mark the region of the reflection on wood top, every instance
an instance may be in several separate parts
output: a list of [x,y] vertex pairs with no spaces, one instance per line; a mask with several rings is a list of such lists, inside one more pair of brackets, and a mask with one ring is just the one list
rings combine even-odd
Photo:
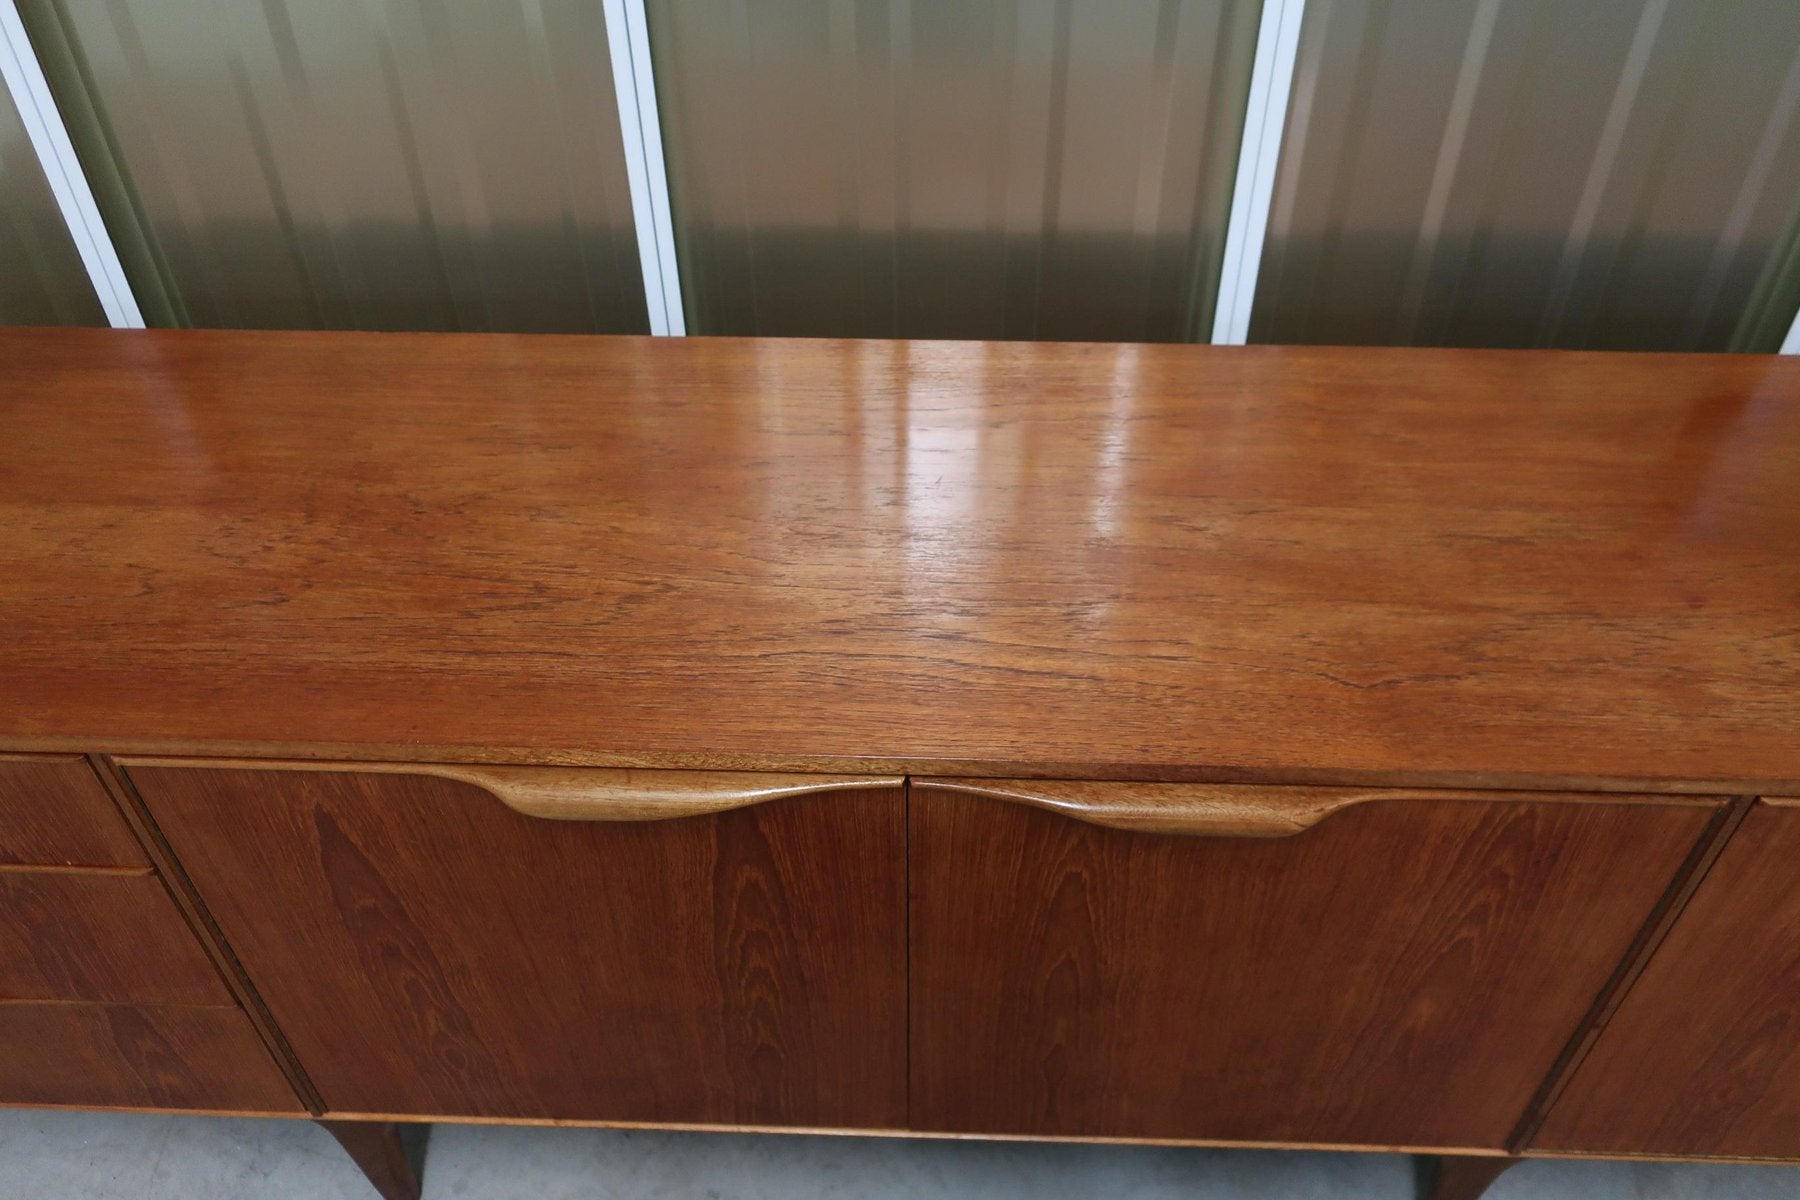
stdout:
[[306,755],[1251,780],[1553,786],[1598,781],[1800,787],[1800,362],[1761,357],[1301,348],[420,335],[6,330],[0,351],[0,746]]

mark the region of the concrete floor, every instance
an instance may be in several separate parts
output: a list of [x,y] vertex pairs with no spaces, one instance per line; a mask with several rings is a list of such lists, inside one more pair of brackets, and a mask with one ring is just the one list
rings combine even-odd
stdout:
[[[509,1198],[536,1200],[929,1200],[969,1197],[987,1200],[1403,1200],[1412,1196],[1410,1160],[1398,1156],[874,1139],[444,1126],[433,1133],[425,1182],[426,1200]],[[374,1194],[326,1134],[303,1121],[195,1118],[16,1110],[0,1112],[0,1199],[15,1200],[374,1200]],[[1761,1200],[1800,1196],[1800,1168],[1602,1163],[1530,1162],[1515,1168],[1489,1191],[1490,1200]]]

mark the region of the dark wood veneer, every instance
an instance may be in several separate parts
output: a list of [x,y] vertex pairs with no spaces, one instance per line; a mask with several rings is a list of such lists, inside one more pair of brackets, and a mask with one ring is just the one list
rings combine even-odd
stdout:
[[915,786],[911,814],[912,1123],[928,1130],[1500,1149],[1547,1071],[1713,816],[1714,807],[1508,801],[1372,802],[1339,812],[1309,831],[1279,839],[1162,836],[1102,829],[1021,805]]
[[724,813],[655,822],[556,821],[521,815],[472,784],[425,776],[136,765],[128,772],[321,1093],[328,1112],[897,1128],[905,1124],[904,903],[905,833],[899,788],[793,797]]

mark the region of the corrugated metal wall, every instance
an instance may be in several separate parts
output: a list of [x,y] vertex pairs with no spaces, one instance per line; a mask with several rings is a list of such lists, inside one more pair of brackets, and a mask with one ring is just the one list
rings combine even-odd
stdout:
[[1726,349],[1777,243],[1800,210],[1800,3],[1773,0],[1310,0],[1251,334],[1255,341],[1688,349]]
[[1174,340],[1203,339],[1210,324],[1259,8],[1243,0],[657,0],[650,13],[690,331],[715,333]]
[[0,89],[0,324],[39,325],[105,325],[106,320],[16,109],[5,89]]
[[60,90],[88,87],[111,143],[87,130],[84,153],[116,153],[134,189],[165,285],[185,322],[201,326],[630,331],[647,328],[603,18],[591,0],[266,0],[262,4],[198,0],[40,0],[22,6],[35,29],[61,24],[86,78],[52,78]]
[[[668,174],[675,255],[690,333],[1205,341],[1212,326],[1264,0],[642,0]],[[1262,266],[1250,319],[1251,341],[1775,350],[1800,309],[1800,0],[1306,0],[1294,86],[1278,86],[1271,130],[1287,103],[1267,238],[1245,249]],[[139,303],[153,325],[639,331],[649,328],[626,161],[644,150],[635,125],[622,135],[601,0],[18,0]],[[0,185],[0,319],[96,320],[16,137]]]

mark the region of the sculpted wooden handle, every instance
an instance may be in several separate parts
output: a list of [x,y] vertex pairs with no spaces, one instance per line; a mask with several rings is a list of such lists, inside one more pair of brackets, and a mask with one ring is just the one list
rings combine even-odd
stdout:
[[141,758],[120,758],[125,767],[143,766],[410,775],[450,779],[482,788],[508,807],[528,816],[556,820],[650,821],[721,812],[781,798],[830,791],[898,788],[904,783],[901,776],[860,776],[711,771],[432,763],[397,763]]
[[916,789],[964,793],[1031,805],[1093,824],[1132,831],[1224,837],[1279,838],[1303,832],[1340,810],[1371,801],[1397,799],[1460,800],[1471,799],[1574,799],[1566,794],[1529,794],[1478,791],[1032,780],[999,780],[972,778],[919,778],[912,781]]
[[513,810],[538,818],[562,820],[646,821],[721,812],[781,798],[830,791],[901,787],[902,778],[709,771],[447,765],[433,764],[426,768],[408,767],[405,771],[462,781],[484,788]]

